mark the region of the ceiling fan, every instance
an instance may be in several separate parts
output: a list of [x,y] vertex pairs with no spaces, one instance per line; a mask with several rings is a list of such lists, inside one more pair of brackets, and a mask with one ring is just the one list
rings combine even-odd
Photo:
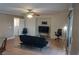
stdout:
[[26,14],[28,18],[32,18],[34,16],[41,16],[37,13],[32,11],[34,10],[31,9],[27,9],[27,10]]
[[39,14],[35,12],[31,9],[27,9],[27,13],[33,13],[33,15],[37,16],[41,16]]

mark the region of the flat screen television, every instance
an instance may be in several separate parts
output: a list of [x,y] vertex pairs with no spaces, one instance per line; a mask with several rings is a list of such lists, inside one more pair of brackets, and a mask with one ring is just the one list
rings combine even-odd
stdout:
[[49,33],[49,26],[39,26],[39,33]]

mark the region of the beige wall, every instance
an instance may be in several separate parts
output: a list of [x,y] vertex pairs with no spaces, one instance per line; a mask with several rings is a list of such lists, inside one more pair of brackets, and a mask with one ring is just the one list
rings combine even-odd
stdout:
[[[48,23],[48,25],[46,25],[50,27],[50,37],[52,38],[56,38],[55,35],[56,30],[59,28],[63,28],[67,23],[67,12],[58,12],[60,13],[56,13],[52,15],[47,15],[41,16],[37,18],[37,29],[40,24],[41,26],[42,21],[47,21]],[[64,35],[63,36],[64,38]]]
[[0,14],[0,36],[9,36],[7,37],[13,36],[13,16],[9,15]]
[[[50,15],[45,16],[47,15],[39,17],[38,16],[39,21],[35,21],[37,20],[37,18],[29,19],[25,18],[26,20],[26,27],[28,27],[28,33],[29,31],[28,35],[35,35],[33,36],[37,35],[37,31],[36,33],[37,30],[36,27],[37,29],[36,25],[40,24],[40,23],[42,19],[40,18],[43,18],[47,20],[48,22],[49,27],[50,25],[50,34],[51,38],[54,38],[55,37],[55,33],[53,33],[57,30],[55,29],[61,28],[65,27],[63,26],[67,23],[67,19],[66,16],[67,18],[67,13],[65,12],[58,12],[60,13],[56,13],[50,16]],[[0,14],[0,36],[5,36],[3,35],[8,36],[13,36],[13,31],[14,33],[13,27],[14,29],[13,24],[13,20],[14,16],[10,15],[8,15]],[[41,19],[41,20],[40,21],[40,19]],[[36,24],[36,22],[37,22],[37,23]]]
[[26,22],[26,26],[28,30],[28,35],[37,36],[39,35],[38,30],[38,26],[41,25],[42,21],[47,21],[48,23],[47,27],[48,25],[50,28],[50,36],[51,38],[55,38],[55,31],[59,28],[63,28],[67,23],[67,12],[59,12],[57,13],[56,13],[52,15],[44,15],[37,17],[35,17],[31,19],[28,19],[25,15]]
[[79,54],[79,4],[74,4],[74,16],[73,27],[73,31],[72,36],[73,34],[72,38],[73,38],[71,50],[70,54],[74,55]]
[[59,27],[60,28],[62,29],[67,23],[67,13],[65,12],[59,12],[61,13],[57,13],[53,15],[52,15],[51,19],[52,17],[51,22],[51,37],[54,38],[55,38],[55,33]]

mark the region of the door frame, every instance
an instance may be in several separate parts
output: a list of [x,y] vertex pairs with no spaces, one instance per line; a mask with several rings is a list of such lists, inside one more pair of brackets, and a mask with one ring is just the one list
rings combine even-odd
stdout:
[[69,55],[71,50],[72,40],[72,33],[73,21],[73,9],[69,10],[69,12],[67,18],[68,18],[67,27],[66,40],[66,54]]

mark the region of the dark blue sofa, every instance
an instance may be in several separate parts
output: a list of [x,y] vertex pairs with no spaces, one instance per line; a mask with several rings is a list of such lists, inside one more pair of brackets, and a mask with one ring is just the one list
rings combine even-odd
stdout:
[[22,43],[23,44],[27,46],[36,47],[41,48],[45,47],[48,43],[49,42],[45,40],[47,39],[40,37],[33,36],[25,35],[20,35],[20,39]]

